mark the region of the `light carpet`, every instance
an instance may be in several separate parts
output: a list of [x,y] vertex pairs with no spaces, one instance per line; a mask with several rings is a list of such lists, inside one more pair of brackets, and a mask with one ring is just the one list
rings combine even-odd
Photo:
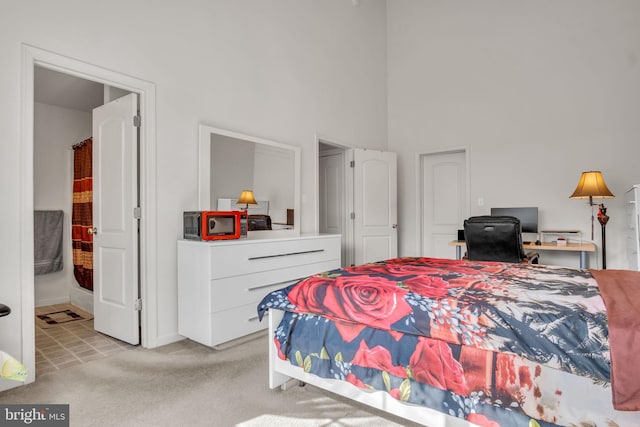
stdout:
[[255,427],[356,426],[379,427],[416,425],[309,385],[302,387],[294,386],[284,391],[268,389],[267,333],[219,351],[187,340],[150,350],[140,347],[83,364],[39,376],[34,383],[0,393],[0,402],[33,404],[66,403],[70,405],[70,426],[224,426]]

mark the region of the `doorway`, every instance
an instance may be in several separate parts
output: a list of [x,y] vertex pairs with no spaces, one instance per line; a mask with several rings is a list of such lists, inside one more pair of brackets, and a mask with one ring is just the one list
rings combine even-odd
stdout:
[[397,257],[397,159],[395,153],[383,151],[355,148],[349,148],[318,138],[318,231],[321,233],[342,234],[342,266],[351,266],[393,258]]
[[341,260],[343,267],[352,264],[353,257],[352,253],[353,243],[350,237],[351,233],[347,231],[348,224],[347,219],[348,213],[346,181],[346,154],[344,148],[319,141],[318,147],[319,177],[319,233],[324,234],[341,234]]
[[453,258],[456,250],[448,244],[453,240],[457,240],[457,230],[462,228],[463,220],[469,216],[469,206],[468,159],[466,147],[452,150],[419,154],[418,189],[419,193],[418,208],[419,252],[420,256],[440,258]]
[[[21,154],[19,184],[22,189],[20,203],[20,216],[22,225],[20,229],[20,259],[22,303],[20,307],[22,330],[22,360],[30,372],[26,383],[35,381],[35,354],[34,313],[35,305],[33,264],[34,260],[34,232],[33,228],[34,194],[34,159],[33,155],[34,141],[34,76],[36,67],[40,67],[114,87],[137,94],[139,98],[140,114],[144,118],[139,129],[140,139],[140,200],[142,213],[139,224],[140,256],[139,274],[140,294],[143,301],[156,301],[156,269],[157,261],[155,251],[146,249],[156,247],[156,220],[154,214],[157,210],[155,191],[156,156],[155,145],[155,85],[123,74],[27,45],[22,45],[23,66],[22,71]],[[157,305],[150,303],[142,305],[140,315],[140,333],[142,346],[152,348],[157,346]]]
[[48,274],[35,276],[35,307],[51,306],[70,302],[88,313],[93,313],[93,297],[91,292],[77,284],[73,271],[71,243],[71,225],[74,159],[74,145],[80,145],[92,136],[92,109],[104,103],[105,93],[104,85],[88,80],[36,66],[34,70],[34,142],[33,146],[34,166],[33,180],[34,186],[34,211],[45,210],[62,211],[64,216],[63,237],[63,267],[61,271]]
[[[122,166],[113,162],[119,157],[106,155],[94,137],[95,120],[95,111],[101,111],[114,100],[126,96],[129,92],[92,81],[36,66],[34,72],[34,208],[40,221],[46,221],[47,215],[63,214],[62,226],[53,229],[62,236],[62,269],[35,276],[36,375],[96,359],[130,347],[119,334],[106,332],[101,323],[114,324],[113,317],[96,312],[100,305],[94,306],[93,282],[91,272],[116,269],[99,268],[102,261],[93,259],[93,252],[77,253],[82,250],[79,243],[72,251],[72,239],[79,239],[77,232],[85,228],[77,224],[72,225],[72,213],[77,210],[79,214],[87,201],[98,209],[105,196],[96,175],[104,165],[107,170],[121,170]],[[93,154],[97,161],[92,162],[89,153],[89,165],[93,163],[93,173],[89,172],[89,180],[93,174],[93,185],[89,184],[89,190],[74,188],[75,170],[80,171],[74,161],[74,151],[87,149],[91,144],[93,138]],[[36,222],[38,240],[47,245],[48,227],[39,228]],[[83,263],[81,282],[76,281],[74,262]],[[139,332],[136,319],[135,338],[127,337],[130,343],[139,344]],[[97,255],[99,246],[94,235],[93,249]],[[129,187],[138,187],[136,170],[135,177]],[[137,138],[129,144],[137,152]],[[127,186],[117,185],[117,193]],[[98,224],[94,208],[93,224]],[[137,96],[133,93],[132,98],[135,106]],[[131,239],[138,240],[130,229]],[[82,186],[87,177],[77,182]],[[139,265],[137,253],[134,264]],[[140,292],[135,282],[136,295]],[[92,243],[82,243],[84,248]],[[117,177],[110,180],[117,183]],[[110,206],[117,205],[111,200]],[[108,163],[101,162],[104,157]]]

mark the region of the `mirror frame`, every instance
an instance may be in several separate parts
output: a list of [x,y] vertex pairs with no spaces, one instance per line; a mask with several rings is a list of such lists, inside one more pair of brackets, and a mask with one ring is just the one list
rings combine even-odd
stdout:
[[217,128],[203,124],[199,124],[198,192],[198,204],[199,210],[204,211],[214,210],[211,204],[211,135],[215,134],[233,138],[252,142],[266,146],[293,151],[294,157],[294,224],[293,229],[283,230],[249,231],[248,235],[248,239],[266,239],[300,235],[300,217],[301,153],[301,149],[298,147],[248,135]]

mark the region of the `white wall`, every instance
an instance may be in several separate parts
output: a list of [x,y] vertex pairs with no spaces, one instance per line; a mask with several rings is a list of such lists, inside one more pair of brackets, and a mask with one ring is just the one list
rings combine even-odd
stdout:
[[[417,252],[415,208],[416,180],[415,161],[417,153],[452,147],[469,146],[471,215],[486,214],[491,206],[539,206],[541,228],[579,228],[588,239],[591,233],[590,210],[584,201],[569,199],[583,170],[601,170],[616,199],[604,200],[611,218],[607,227],[607,268],[626,268],[624,192],[633,184],[640,183],[640,62],[640,2],[633,0],[553,0],[531,1],[485,0],[406,0],[388,2],[389,150],[399,152],[400,224],[400,253],[408,256]],[[590,267],[601,266],[601,261],[591,256]],[[600,245],[599,225],[596,220],[596,243]],[[480,207],[476,201],[484,197],[484,206]]]
[[357,7],[349,0],[228,0],[165,2],[133,2],[122,0],[91,2],[31,0],[24,2],[3,2],[0,17],[0,113],[0,224],[0,296],[15,312],[0,321],[0,347],[21,358],[21,293],[20,228],[30,226],[20,216],[20,194],[28,189],[29,180],[21,176],[21,43],[25,43],[156,84],[157,212],[147,214],[157,216],[157,249],[157,299],[158,314],[156,335],[159,342],[170,340],[177,335],[176,240],[182,237],[182,212],[197,207],[198,123],[206,124],[302,147],[302,232],[315,230],[316,175],[315,132],[361,147],[380,149],[386,148],[386,12],[384,0],[361,1]]
[[71,146],[91,136],[92,124],[90,113],[39,103],[35,103],[34,115],[34,210],[64,210],[63,257],[64,266],[61,271],[35,277],[35,307],[69,302],[72,285],[78,287],[73,274],[73,265],[71,243],[71,233],[73,158]]

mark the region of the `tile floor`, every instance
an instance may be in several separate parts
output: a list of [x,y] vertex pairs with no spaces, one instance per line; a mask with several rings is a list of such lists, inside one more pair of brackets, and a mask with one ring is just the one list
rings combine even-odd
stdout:
[[[41,375],[104,357],[114,353],[127,350],[136,347],[95,331],[93,327],[93,319],[84,321],[76,321],[45,328],[39,327],[37,321],[35,331],[36,355],[36,375]],[[37,307],[35,315],[51,312],[53,307]]]

